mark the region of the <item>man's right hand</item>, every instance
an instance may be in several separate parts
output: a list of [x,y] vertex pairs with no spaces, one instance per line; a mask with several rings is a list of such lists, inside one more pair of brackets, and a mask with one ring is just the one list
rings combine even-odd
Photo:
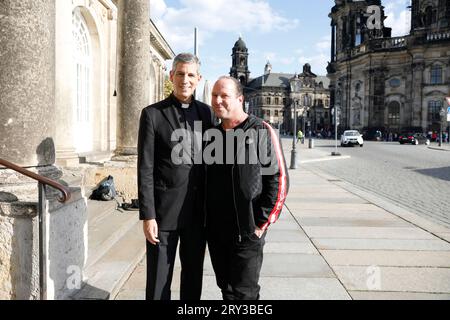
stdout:
[[145,236],[150,243],[154,245],[155,245],[160,242],[158,238],[158,227],[157,223],[155,219],[151,219],[153,220],[147,220],[143,221],[143,228]]

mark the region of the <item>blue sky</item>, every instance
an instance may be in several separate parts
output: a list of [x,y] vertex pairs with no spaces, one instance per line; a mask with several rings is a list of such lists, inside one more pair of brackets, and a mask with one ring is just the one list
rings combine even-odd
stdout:
[[[267,59],[271,62],[274,72],[296,73],[302,70],[303,64],[310,63],[314,72],[319,75],[325,75],[327,62],[330,55],[330,21],[328,17],[335,0],[317,0],[313,1],[299,0],[151,0],[151,17],[170,45],[175,52],[194,52],[194,28],[199,27],[199,53],[202,64],[202,75],[212,83],[220,76],[228,74],[231,66],[231,49],[241,34],[249,49],[249,67],[252,78],[262,75]],[[410,24],[410,14],[406,7],[410,4],[410,0],[392,0],[383,2],[387,16],[386,25],[393,28],[393,36],[399,36],[408,33]]]

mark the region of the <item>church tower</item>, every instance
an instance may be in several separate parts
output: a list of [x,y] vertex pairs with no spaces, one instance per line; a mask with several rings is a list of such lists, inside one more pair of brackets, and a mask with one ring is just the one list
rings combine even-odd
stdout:
[[250,76],[250,72],[248,68],[248,50],[244,41],[240,37],[233,47],[232,52],[232,66],[230,72],[230,76],[235,78],[239,80],[244,87],[248,84]]
[[381,4],[381,0],[365,0],[361,1],[351,0],[335,0],[335,4],[329,16],[332,20],[331,24],[332,32],[332,43],[331,62],[338,61],[340,53],[344,53],[349,49],[356,47],[360,45],[367,40],[387,37],[391,37],[391,28],[384,27],[384,22],[386,18],[384,8]]
[[411,9],[412,12],[411,17],[411,33],[415,33],[423,31],[433,30],[437,30],[442,28],[446,28],[450,26],[450,2],[447,0],[412,0],[412,4]]

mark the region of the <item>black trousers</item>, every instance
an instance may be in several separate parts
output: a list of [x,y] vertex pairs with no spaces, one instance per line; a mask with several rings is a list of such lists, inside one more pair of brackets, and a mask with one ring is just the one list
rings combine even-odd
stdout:
[[208,233],[208,247],[213,267],[216,277],[217,284],[222,292],[223,300],[259,300],[260,287],[258,283],[263,260],[263,249],[265,242],[265,232],[260,239],[254,234],[243,237],[241,242],[232,240],[228,237],[219,237],[221,236]]
[[201,226],[194,224],[181,230],[173,231],[159,231],[160,244],[154,245],[147,241],[147,272],[146,295],[146,300],[171,300],[171,285],[178,241],[180,242],[179,252],[181,265],[180,296],[180,300],[200,300],[201,296],[203,272],[203,266],[206,244],[205,233]]

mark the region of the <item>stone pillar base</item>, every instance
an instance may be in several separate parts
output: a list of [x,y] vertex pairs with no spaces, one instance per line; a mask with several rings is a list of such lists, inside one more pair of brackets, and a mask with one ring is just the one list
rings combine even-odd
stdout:
[[127,156],[137,155],[138,154],[137,149],[137,147],[120,147],[116,149],[116,155],[120,155]]
[[[32,300],[39,299],[39,263],[38,190],[36,182],[13,171],[0,169],[0,235],[0,299],[7,299]],[[69,186],[71,197],[69,201],[63,204],[59,203],[56,199],[60,196],[60,192],[48,187],[46,191],[47,203],[47,218],[48,276],[47,280],[48,288],[48,299],[66,299],[74,293],[82,284],[82,273],[87,257],[87,202],[79,185],[82,178],[71,175],[66,176],[55,166],[30,169],[33,171]]]
[[75,167],[79,165],[80,163],[79,158],[74,149],[70,150],[57,150],[56,155],[56,165],[60,166],[61,167]]

